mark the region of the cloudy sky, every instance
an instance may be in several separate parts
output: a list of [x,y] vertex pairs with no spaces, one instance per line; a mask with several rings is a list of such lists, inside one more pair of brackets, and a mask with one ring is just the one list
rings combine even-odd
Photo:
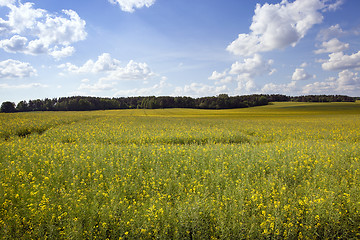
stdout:
[[352,0],[205,0],[29,0],[0,0],[0,102],[48,98],[79,95],[112,97],[133,96],[213,96],[223,93],[238,95],[259,93],[295,95],[312,94],[343,94],[360,97],[360,0]]

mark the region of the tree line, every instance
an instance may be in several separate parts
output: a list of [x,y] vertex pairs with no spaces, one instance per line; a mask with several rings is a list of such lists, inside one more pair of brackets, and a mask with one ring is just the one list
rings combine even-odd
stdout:
[[81,96],[65,97],[49,99],[49,98],[25,101],[21,101],[17,104],[9,101],[3,102],[1,106],[1,112],[17,112],[40,111],[82,111],[99,110],[122,109],[148,109],[171,108],[184,108],[207,109],[224,109],[243,108],[266,105],[270,102],[287,102],[291,101],[298,102],[355,102],[357,98],[341,95],[310,95],[293,97],[279,94],[258,94],[238,96],[229,96],[226,94],[221,94],[217,96],[196,98],[181,96],[177,97],[165,96],[125,97],[117,98],[89,97]]

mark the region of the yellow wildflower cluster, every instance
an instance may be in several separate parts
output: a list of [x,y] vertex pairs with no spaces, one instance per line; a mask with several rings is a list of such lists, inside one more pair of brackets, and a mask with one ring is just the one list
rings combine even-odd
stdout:
[[79,112],[63,112],[0,114],[0,238],[19,239],[247,239],[353,239],[360,238],[360,105],[356,103],[314,105],[279,104],[249,109],[227,110],[163,109],[155,110],[130,110]]

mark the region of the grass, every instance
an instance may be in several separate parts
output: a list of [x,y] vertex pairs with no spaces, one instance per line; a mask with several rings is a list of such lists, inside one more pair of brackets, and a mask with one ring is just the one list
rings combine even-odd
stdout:
[[[82,112],[59,112],[0,114],[1,123],[0,136],[0,237],[4,239],[108,239],[307,239],[356,239],[360,237],[360,107],[359,103],[277,103],[273,105],[246,109],[222,110],[169,109],[149,110],[129,110]],[[19,134],[26,129],[26,134]]]

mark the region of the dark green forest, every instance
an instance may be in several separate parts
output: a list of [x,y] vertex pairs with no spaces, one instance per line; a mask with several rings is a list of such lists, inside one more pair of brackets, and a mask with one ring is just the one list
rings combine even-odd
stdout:
[[295,97],[277,94],[270,95],[260,94],[237,96],[229,96],[226,94],[221,94],[217,96],[196,98],[188,97],[155,96],[111,98],[79,96],[68,97],[39,99],[26,101],[21,101],[17,104],[9,101],[3,102],[1,106],[1,111],[6,113],[15,112],[42,111],[82,111],[99,110],[122,109],[148,109],[171,108],[183,108],[206,109],[224,109],[243,108],[267,105],[271,102],[287,102],[291,101],[296,102],[355,102],[357,98],[341,95],[317,95],[295,96]]

